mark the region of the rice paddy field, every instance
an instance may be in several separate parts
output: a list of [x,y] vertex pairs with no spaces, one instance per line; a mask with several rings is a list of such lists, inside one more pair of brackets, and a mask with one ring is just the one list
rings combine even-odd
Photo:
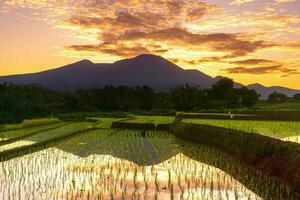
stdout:
[[221,127],[227,128],[234,129],[251,133],[256,133],[283,140],[288,141],[300,143],[300,121],[263,121],[241,120],[228,120],[206,119],[184,119],[183,121],[187,123],[202,124]]
[[[198,200],[246,200],[267,199],[290,200],[297,199],[290,186],[278,179],[267,176],[215,149],[177,138],[167,131],[157,131],[114,129],[109,127],[115,121],[125,121],[129,123],[150,123],[159,124],[170,123],[174,122],[174,117],[154,116],[136,116],[132,118],[97,118],[98,122],[60,122],[10,130],[0,130],[0,200],[7,200],[72,200],[125,199]],[[285,138],[300,135],[298,122],[263,122],[237,121],[207,120],[192,119],[183,122],[206,124],[238,129],[250,132],[255,132],[277,138]]]
[[135,116],[131,119],[125,121],[131,123],[148,123],[161,124],[165,124],[172,123],[174,120],[174,116]]

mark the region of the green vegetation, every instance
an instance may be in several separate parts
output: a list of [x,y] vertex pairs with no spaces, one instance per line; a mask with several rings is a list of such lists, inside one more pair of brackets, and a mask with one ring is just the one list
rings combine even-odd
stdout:
[[1,131],[0,134],[0,144],[4,143],[11,140],[20,138],[35,134],[41,132],[51,130],[61,126],[65,124],[66,123],[57,123],[53,124],[40,126],[37,126],[29,128],[23,129],[17,129],[6,131]]
[[300,146],[295,143],[289,143],[256,134],[248,133],[246,132],[207,125],[192,124],[179,122],[171,126],[171,132],[176,136],[180,138],[196,142],[200,144],[211,146],[227,153],[244,162],[265,173],[285,180],[288,182],[298,191],[299,179],[294,175],[299,173],[299,168],[296,166],[300,159]]
[[300,110],[300,94],[296,94],[292,97],[288,97],[284,94],[273,92],[268,96],[268,100],[266,101],[259,101],[254,107],[255,109],[264,110]]
[[59,119],[57,118],[43,118],[39,119],[24,120],[19,124],[10,124],[2,126],[2,128],[0,128],[0,131],[4,131],[15,130],[27,128],[37,126],[47,125],[57,123],[59,122]]
[[196,86],[186,85],[178,86],[168,92],[156,92],[148,86],[138,87],[119,86],[117,87],[109,86],[99,89],[92,89],[80,90],[73,92],[57,92],[48,90],[35,85],[28,86],[22,85],[0,84],[0,112],[1,124],[10,123],[16,123],[28,118],[33,118],[51,116],[56,116],[63,120],[75,120],[82,121],[88,117],[104,117],[105,112],[112,112],[120,116],[105,116],[108,117],[121,117],[131,112],[136,114],[148,113],[171,115],[178,111],[192,111],[202,109],[219,108],[236,108],[253,107],[258,100],[259,95],[254,90],[250,90],[245,87],[239,89],[233,88],[233,81],[229,79],[221,79],[210,89],[203,89]]
[[212,89],[202,89],[198,87],[189,85],[187,84],[178,86],[171,90],[170,95],[169,101],[172,106],[175,110],[182,111],[193,111],[203,109],[214,109],[235,108],[239,108],[252,107],[258,102],[259,96],[254,90],[250,90],[244,87],[238,89],[234,88],[234,82],[230,79],[225,78],[216,82],[212,87]]
[[299,94],[295,94],[293,97],[293,100],[298,101],[300,101],[300,93],[297,93]]
[[57,117],[62,120],[69,121],[76,121],[78,122],[83,121],[88,118],[102,118],[100,117],[107,118],[127,118],[127,117],[129,113],[123,112],[102,112],[98,111],[100,112],[79,112],[63,114],[58,114]]
[[1,162],[0,175],[0,192],[4,197],[8,196],[12,199],[130,199],[209,199],[215,198],[227,200],[236,199],[265,199],[292,200],[296,199],[290,187],[276,179],[265,176],[218,151],[202,146],[180,140],[165,132],[147,132],[127,130],[103,129],[83,133],[57,143],[53,147],[24,156]]
[[283,139],[290,136],[300,136],[300,122],[282,121],[263,121],[241,120],[227,120],[205,119],[185,119],[184,122],[196,124],[202,124],[214,126],[221,127],[243,131],[251,133],[256,133],[276,138],[281,139]]
[[168,124],[173,122],[175,118],[172,116],[133,116],[132,119],[125,120],[127,121],[125,122],[132,123],[145,123],[162,124]]
[[262,101],[256,104],[254,108],[258,109],[259,110],[300,110],[300,101],[298,100],[296,101],[289,101],[281,103],[270,103]]
[[92,127],[92,123],[81,122],[83,123],[78,123],[68,124],[57,128],[51,129],[47,131],[41,131],[31,135],[23,139],[17,140],[0,146],[0,158],[8,155],[11,153],[15,154],[16,151],[24,149],[29,148],[32,146],[36,146],[39,144],[46,144],[49,142],[55,141],[59,138],[63,138],[65,137],[81,131],[88,130]]
[[113,122],[127,120],[130,118],[91,118],[98,121],[96,127],[99,128],[106,129],[110,128]]
[[176,118],[185,119],[183,118],[192,119],[211,119],[242,120],[247,120],[254,121],[252,120],[269,121],[299,121],[300,119],[300,110],[255,110],[251,109],[243,110],[239,109],[229,110],[225,109],[223,110],[210,110],[202,111],[199,113],[189,113],[181,112],[177,113]]
[[[189,113],[179,112],[176,116],[157,114],[146,115],[142,112],[136,115],[121,111],[109,112],[96,111],[92,113],[86,112],[79,112],[60,114],[60,120],[54,118],[48,119],[26,120],[17,125],[4,125],[0,134],[0,196],[3,195],[3,199],[51,199],[205,199],[267,199],[290,200],[299,199],[299,172],[300,147],[298,143],[285,142],[286,140],[293,141],[293,137],[300,137],[300,121],[263,121],[263,117],[274,119],[278,117],[295,116],[300,112],[296,110],[284,110],[276,111],[241,109],[231,110],[223,110],[210,110],[205,113]],[[259,121],[245,120],[259,117]],[[185,88],[194,91],[189,85]]]
[[268,102],[271,103],[282,103],[287,102],[288,98],[285,94],[278,93],[275,91],[269,95],[268,98]]

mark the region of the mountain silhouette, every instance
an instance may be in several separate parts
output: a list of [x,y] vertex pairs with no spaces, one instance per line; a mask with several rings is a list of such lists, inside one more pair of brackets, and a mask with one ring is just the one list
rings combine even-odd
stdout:
[[298,93],[300,93],[300,90],[297,90],[284,87],[278,86],[276,86],[266,87],[260,84],[252,84],[247,86],[250,89],[252,89],[256,91],[260,94],[261,94],[261,99],[267,99],[270,94],[274,92],[282,93],[290,97]]
[[115,86],[120,85],[136,86],[147,85],[159,91],[165,91],[177,85],[187,83],[200,86],[204,88],[209,88],[214,82],[213,78],[197,70],[185,70],[165,59],[161,57],[153,55],[141,55],[134,58],[123,60],[110,64],[95,64],[88,60],[84,60],[58,68],[37,73],[7,76],[0,77],[0,82],[8,82],[16,84],[37,84],[50,89],[64,91],[70,91],[78,89],[82,89],[102,87],[105,85],[111,85]]
[[[18,75],[0,76],[0,83],[7,82],[15,84],[38,84],[49,89],[63,91],[73,91],[79,89],[98,88],[107,85],[111,85],[116,86],[120,85],[137,86],[147,85],[159,91],[166,91],[178,85],[187,83],[193,85],[197,85],[203,88],[209,88],[218,80],[223,77],[213,78],[197,70],[185,70],[165,59],[159,56],[147,54],[143,54],[130,59],[121,60],[114,63],[105,63],[97,64],[88,60],[84,60],[58,68],[36,73]],[[248,85],[249,88],[254,89],[265,99],[268,95],[274,91],[280,92],[290,96],[296,93],[300,93],[300,91],[290,89],[281,87],[265,87],[258,84]],[[234,87],[241,87],[241,84],[236,83]]]

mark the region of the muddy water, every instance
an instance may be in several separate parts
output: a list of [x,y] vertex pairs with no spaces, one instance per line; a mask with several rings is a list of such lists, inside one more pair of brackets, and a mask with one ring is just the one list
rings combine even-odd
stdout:
[[55,148],[46,149],[35,153],[0,163],[0,199],[36,199],[40,200],[45,199],[192,199],[272,199],[294,199],[287,186],[274,179],[266,177],[243,165],[238,163],[216,150],[179,140],[165,132],[147,132],[146,136],[138,131],[101,130],[87,133],[57,144]]

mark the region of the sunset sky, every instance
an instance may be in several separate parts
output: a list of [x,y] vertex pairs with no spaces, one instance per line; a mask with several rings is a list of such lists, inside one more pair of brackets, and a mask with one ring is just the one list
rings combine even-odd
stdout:
[[145,53],[160,55],[170,60],[185,69],[197,69],[214,77],[219,75],[231,77],[236,81],[244,84],[259,83],[267,86],[276,85],[300,89],[300,0],[212,0],[208,1],[188,0],[0,0],[0,75],[18,74],[41,71],[57,67],[84,59],[88,59],[94,62],[111,62]]

